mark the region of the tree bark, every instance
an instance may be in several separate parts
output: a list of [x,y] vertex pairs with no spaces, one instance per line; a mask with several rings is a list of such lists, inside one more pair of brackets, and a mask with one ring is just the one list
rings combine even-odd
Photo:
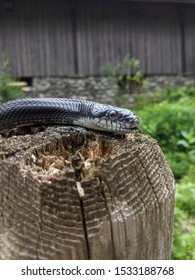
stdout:
[[170,259],[171,250],[173,223],[174,193],[175,189],[173,175],[156,141],[150,137],[135,131],[124,137],[86,130],[81,128],[65,127],[49,128],[45,131],[33,135],[15,136],[8,138],[0,137],[0,259]]

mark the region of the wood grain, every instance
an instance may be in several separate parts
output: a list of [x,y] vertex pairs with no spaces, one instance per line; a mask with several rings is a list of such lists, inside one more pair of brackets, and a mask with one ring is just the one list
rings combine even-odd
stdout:
[[[186,74],[193,75],[195,71],[194,44],[195,22],[195,6],[188,4],[164,3],[143,3],[136,1],[70,1],[58,0],[57,4],[52,0],[32,1],[14,0],[14,10],[9,12],[5,11],[0,3],[0,57],[4,54],[8,55],[12,72],[15,76],[24,77],[71,76],[100,75],[99,68],[109,62],[115,66],[123,61],[125,55],[129,53],[140,60],[142,73],[146,75],[177,75]],[[185,62],[185,67],[181,66]]]
[[169,259],[171,250],[173,219],[174,193],[174,179],[171,171],[156,141],[150,137],[137,132],[133,132],[125,137],[114,136],[85,130],[80,128],[62,128],[49,128],[45,131],[33,135],[15,136],[6,139],[0,136],[0,213],[0,259]]

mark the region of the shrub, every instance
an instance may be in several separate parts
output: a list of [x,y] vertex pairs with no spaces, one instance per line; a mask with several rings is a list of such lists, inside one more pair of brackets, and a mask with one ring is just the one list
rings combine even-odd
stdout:
[[[148,133],[157,140],[163,151],[173,171],[176,178],[178,179],[185,175],[190,165],[195,163],[195,94],[193,95],[195,92],[194,88],[188,87],[188,88],[182,86],[183,90],[172,91],[175,89],[170,92],[170,99],[164,100],[159,103],[152,103],[141,110],[139,109],[137,113],[141,121],[141,125],[140,126],[144,133]],[[152,98],[156,100],[160,97],[155,96]],[[177,97],[175,102],[175,95],[178,96]],[[183,92],[186,93],[185,97]],[[158,94],[160,96],[159,91]]]
[[17,79],[16,79],[11,75],[9,67],[9,61],[7,57],[5,56],[4,56],[0,65],[0,102],[4,102],[13,99],[24,97],[24,95],[20,88],[20,87],[12,85],[10,84],[17,81]]
[[189,260],[195,260],[195,219],[193,218],[188,217],[188,215],[178,207],[175,207],[174,229],[173,241],[172,252],[172,259]]
[[139,95],[137,110],[135,110],[141,121],[141,126],[140,126],[144,133],[148,133],[158,140],[158,142],[165,155],[174,174],[177,182],[176,187],[174,226],[174,231],[172,253],[172,259],[195,259],[195,180],[194,182],[195,174],[195,89],[193,85],[176,87],[166,86],[164,90],[158,91],[152,96],[145,94],[143,98]]
[[118,81],[118,84],[123,91],[131,92],[132,89],[137,86],[138,87],[142,85],[143,83],[143,76],[140,70],[139,69],[139,64],[140,64],[139,60],[134,57],[131,57],[128,53],[124,58],[122,63],[117,65],[115,68],[111,63],[107,63],[101,66],[100,69],[100,73],[105,76],[108,76],[117,77]]
[[188,174],[184,176],[180,182],[176,186],[175,209],[174,233],[173,240],[172,258],[177,259],[195,259],[195,184],[194,180],[195,176],[195,166],[190,166]]

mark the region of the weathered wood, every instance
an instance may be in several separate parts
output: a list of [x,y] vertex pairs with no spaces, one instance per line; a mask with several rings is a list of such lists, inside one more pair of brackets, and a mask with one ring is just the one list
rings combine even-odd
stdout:
[[14,136],[6,139],[0,136],[0,255],[0,259],[169,259],[171,250],[173,219],[174,191],[174,179],[171,171],[156,141],[150,137],[137,132],[133,132],[124,138],[85,130],[80,128],[62,128],[49,128],[45,131],[34,135]]
[[77,1],[51,0],[34,1],[14,0],[13,11],[4,11],[4,1],[0,1],[0,59],[3,54],[8,55],[12,72],[15,76],[24,77],[71,76],[99,75],[99,69],[104,64],[110,62],[115,66],[123,61],[125,55],[129,53],[139,59],[142,73],[146,75],[171,75],[185,74],[194,75],[195,69],[194,47],[195,37],[195,5],[170,3],[158,3],[130,1],[89,1],[83,0]]

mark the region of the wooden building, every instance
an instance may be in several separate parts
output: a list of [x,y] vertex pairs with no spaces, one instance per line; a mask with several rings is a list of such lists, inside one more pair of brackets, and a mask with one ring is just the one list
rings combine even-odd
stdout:
[[180,0],[166,1],[139,1],[117,0],[113,1],[105,0],[92,1],[80,0],[75,1],[57,0],[0,0],[0,56],[7,53],[13,74],[19,77],[76,76],[99,75],[99,69],[101,65],[110,62],[115,65],[121,62],[125,55],[129,53],[140,60],[142,72],[146,75],[195,75],[195,1],[184,1]]

